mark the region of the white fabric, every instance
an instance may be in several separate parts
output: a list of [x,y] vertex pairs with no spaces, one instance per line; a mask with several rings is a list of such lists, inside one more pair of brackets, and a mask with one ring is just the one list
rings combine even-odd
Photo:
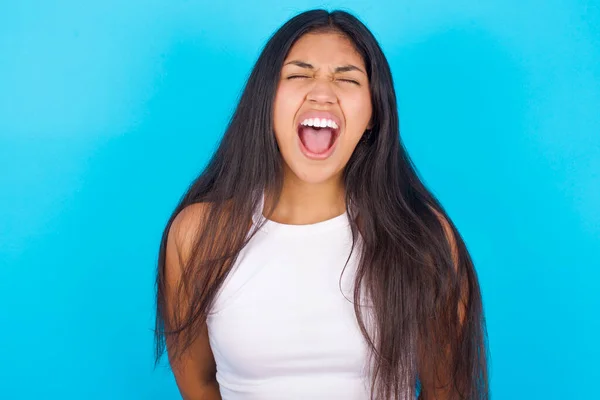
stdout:
[[[243,250],[217,297],[207,321],[211,346],[217,365],[217,377],[223,400],[328,399],[363,400],[369,398],[368,358],[367,347],[356,320],[353,302],[353,284],[360,247],[360,239],[342,276],[342,271],[350,253],[352,240],[347,213],[325,221],[308,225],[287,225],[268,220]],[[263,217],[264,197],[254,217],[253,230]]]

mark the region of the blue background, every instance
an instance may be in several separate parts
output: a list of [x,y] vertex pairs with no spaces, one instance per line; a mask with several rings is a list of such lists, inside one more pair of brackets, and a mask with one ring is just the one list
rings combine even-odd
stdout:
[[178,391],[167,367],[152,370],[153,287],[158,241],[167,217],[192,178],[197,175],[216,146],[249,71],[270,34],[295,13],[317,6],[342,7],[355,13],[374,31],[391,63],[398,95],[403,138],[425,181],[439,197],[466,240],[479,272],[489,332],[492,395],[496,399],[597,399],[599,378],[600,176],[600,1],[442,1],[420,0],[363,2],[265,1],[255,2],[156,0],[35,1],[3,0],[0,4],[0,397],[4,399],[177,399]]

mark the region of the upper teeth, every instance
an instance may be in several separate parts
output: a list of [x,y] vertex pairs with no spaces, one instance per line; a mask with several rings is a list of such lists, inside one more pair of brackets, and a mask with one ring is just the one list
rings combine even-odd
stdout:
[[322,128],[327,127],[335,129],[338,129],[338,126],[336,122],[330,119],[309,118],[311,119],[305,119],[301,124],[301,125],[306,126],[321,127]]

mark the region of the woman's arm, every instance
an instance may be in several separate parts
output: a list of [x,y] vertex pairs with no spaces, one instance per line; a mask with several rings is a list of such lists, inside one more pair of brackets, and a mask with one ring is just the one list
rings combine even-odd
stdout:
[[[216,380],[216,366],[212,351],[210,347],[206,324],[204,324],[196,339],[183,355],[176,360],[169,359],[179,390],[184,400],[221,400],[218,384]],[[169,231],[166,250],[165,272],[167,308],[172,313],[177,313],[182,318],[186,310],[182,309],[174,310],[174,304],[186,304],[185,299],[176,299],[175,295],[181,297],[183,292],[177,290],[181,279],[183,266],[190,255],[195,231],[205,212],[205,204],[194,204],[185,208],[174,220]],[[167,353],[172,344],[172,339],[168,335],[166,339]]]
[[[457,383],[453,376],[452,365],[455,357],[461,357],[453,352],[456,347],[449,343],[444,347],[445,351],[445,359],[436,359],[431,356],[432,347],[430,343],[421,343],[419,351],[419,378],[421,382],[421,391],[418,400],[457,400],[462,398],[458,392]],[[457,244],[452,230],[447,220],[437,211],[433,210],[440,221],[444,231],[451,250],[451,255],[456,273],[459,264]],[[466,278],[459,278],[460,290],[460,299],[458,303],[457,315],[458,319],[458,326],[462,326],[465,318],[465,305],[469,299],[468,286]],[[442,332],[445,331],[436,325],[441,321],[432,319],[431,326],[427,329],[431,332]],[[435,343],[438,344],[443,343],[443,339]]]

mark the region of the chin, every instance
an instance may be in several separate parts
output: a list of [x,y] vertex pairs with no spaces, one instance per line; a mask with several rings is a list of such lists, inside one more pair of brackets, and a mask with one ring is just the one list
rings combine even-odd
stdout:
[[301,181],[311,184],[324,184],[336,179],[340,176],[339,171],[332,165],[325,166],[321,165],[307,165],[304,163],[298,163],[292,168],[290,168],[292,173]]

